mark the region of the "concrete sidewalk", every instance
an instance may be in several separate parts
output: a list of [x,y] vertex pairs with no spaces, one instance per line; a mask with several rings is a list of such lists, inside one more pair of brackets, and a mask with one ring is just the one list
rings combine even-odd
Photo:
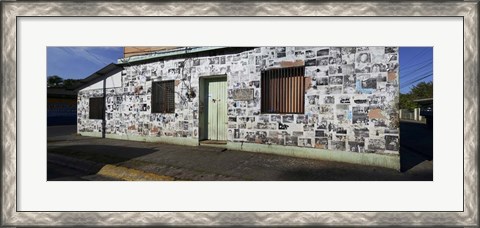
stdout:
[[[71,134],[58,137],[48,137],[48,163],[77,166],[73,168],[82,169],[82,160],[85,166],[97,168],[89,173],[96,172],[100,175],[112,175],[111,178],[126,180],[187,180],[210,181],[218,180],[231,181],[350,181],[424,181],[433,179],[432,161],[426,161],[403,173],[390,169],[327,161],[323,161],[249,152],[227,150],[222,148],[203,146],[193,147],[164,144],[84,137]],[[73,158],[78,162],[69,162]],[[151,178],[140,178],[147,175]]]

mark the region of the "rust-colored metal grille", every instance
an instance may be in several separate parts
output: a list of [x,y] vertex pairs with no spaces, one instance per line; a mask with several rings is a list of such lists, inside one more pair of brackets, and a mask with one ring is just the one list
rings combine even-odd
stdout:
[[168,81],[163,81],[153,82],[152,84],[151,111],[153,113],[175,113],[175,98],[174,100],[175,95],[174,91],[175,89],[175,80],[170,80]]
[[304,113],[304,92],[305,94],[304,78],[305,68],[303,67],[296,67],[272,69],[261,72],[261,109],[262,113],[274,113],[297,114]]

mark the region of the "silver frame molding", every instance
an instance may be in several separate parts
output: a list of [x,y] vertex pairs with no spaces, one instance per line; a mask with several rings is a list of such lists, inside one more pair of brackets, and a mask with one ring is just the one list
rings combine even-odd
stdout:
[[[85,2],[81,3],[65,2],[19,2],[1,2],[2,36],[1,95],[2,103],[0,112],[1,120],[2,161],[1,202],[1,226],[43,226],[47,225],[64,226],[80,225],[84,226],[99,225],[262,225],[373,225],[390,226],[417,225],[478,226],[478,124],[479,66],[478,55],[479,1],[435,2],[431,1],[417,2],[369,2],[365,3],[349,2],[269,2],[184,2],[180,4],[173,2]],[[16,206],[16,97],[16,18],[24,16],[204,16],[365,16],[418,16],[463,17],[464,23],[464,212],[298,212],[18,212]]]

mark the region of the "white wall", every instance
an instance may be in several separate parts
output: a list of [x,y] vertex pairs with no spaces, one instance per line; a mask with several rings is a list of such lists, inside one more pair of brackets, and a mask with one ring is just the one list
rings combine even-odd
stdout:
[[[111,76],[106,79],[106,88],[112,88],[121,87],[122,83],[121,71]],[[84,91],[96,89],[102,89],[103,87],[103,81],[100,81],[87,87],[79,91]]]

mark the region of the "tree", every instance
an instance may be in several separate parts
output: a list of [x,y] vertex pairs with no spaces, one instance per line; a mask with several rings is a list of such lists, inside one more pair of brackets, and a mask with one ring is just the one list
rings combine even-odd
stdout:
[[405,94],[400,94],[400,96],[399,105],[400,109],[407,109],[411,111],[419,106],[417,104],[414,100],[428,98],[433,98],[433,82],[421,82],[411,88],[410,92]]
[[72,79],[65,79],[63,82],[63,87],[66,89],[73,89],[80,85],[81,83],[81,81],[80,80]]
[[417,103],[413,102],[412,95],[409,93],[405,94],[400,94],[399,104],[399,108],[402,109],[407,109],[411,111],[415,108],[416,108],[416,104]]
[[424,82],[420,82],[422,83],[419,83],[413,87],[412,88],[410,92],[414,98],[414,99],[433,98],[433,82],[427,82],[429,83]]
[[82,84],[81,80],[77,79],[64,79],[56,75],[52,75],[54,76],[48,76],[47,79],[47,87],[50,88],[64,88],[68,90],[71,90],[76,88]]
[[48,76],[47,79],[47,87],[58,87],[63,85],[63,80],[64,82],[63,78],[60,77],[56,75],[52,75],[54,76]]

